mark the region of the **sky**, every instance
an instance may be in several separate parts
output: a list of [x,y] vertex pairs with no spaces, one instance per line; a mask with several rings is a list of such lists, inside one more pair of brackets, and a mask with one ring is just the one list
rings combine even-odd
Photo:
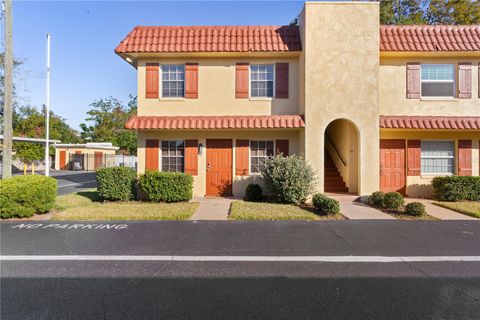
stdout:
[[[136,70],[114,53],[114,49],[135,25],[278,25],[287,24],[293,20],[301,10],[303,4],[302,0],[288,1],[141,1],[29,1],[13,0],[13,29],[14,57],[24,62],[16,72],[14,80],[21,103],[40,107],[45,103],[46,57],[46,34],[51,32],[51,110],[66,119],[73,128],[79,130],[79,124],[85,121],[90,104],[96,99],[112,96],[126,103],[130,94],[136,94]],[[1,24],[1,50],[4,51],[3,20]]]

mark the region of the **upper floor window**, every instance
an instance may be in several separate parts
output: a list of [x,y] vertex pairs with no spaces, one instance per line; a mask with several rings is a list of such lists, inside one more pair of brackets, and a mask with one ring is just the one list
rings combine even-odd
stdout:
[[454,168],[455,146],[454,141],[421,141],[421,174],[454,174]]
[[251,141],[250,144],[251,172],[254,173],[259,172],[263,169],[265,164],[265,160],[270,157],[273,157],[274,153],[274,141]]
[[274,85],[274,64],[255,64],[250,66],[250,71],[251,93],[251,97],[273,97]]
[[161,161],[162,171],[173,172],[184,172],[184,140],[163,140],[161,146],[162,157]]
[[162,65],[162,97],[184,97],[185,68],[183,64],[176,65],[170,64],[172,65]]
[[421,64],[421,97],[455,97],[455,66],[452,64]]

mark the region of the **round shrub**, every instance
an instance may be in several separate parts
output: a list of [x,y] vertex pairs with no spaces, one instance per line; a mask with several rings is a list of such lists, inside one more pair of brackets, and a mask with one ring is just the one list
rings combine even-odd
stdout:
[[23,217],[30,217],[37,213],[46,213],[54,207],[57,193],[57,180],[51,177],[46,177],[42,175],[32,175],[28,176],[17,176],[0,180],[0,218]]
[[383,202],[385,197],[385,193],[381,191],[379,191],[372,193],[369,197],[369,205],[373,207],[381,208],[383,206]]
[[191,199],[193,195],[193,176],[182,173],[153,171],[148,171],[139,177],[139,186],[141,190],[146,196],[147,200],[159,202],[173,202],[186,201]]
[[319,193],[312,196],[312,202],[315,208],[322,214],[330,215],[337,214],[340,212],[340,208],[339,203],[337,200],[330,198],[322,194]]
[[441,177],[436,177],[432,180],[433,192],[433,197],[441,201],[480,201],[480,177],[476,176],[443,176]]
[[424,204],[420,202],[410,202],[412,203],[408,203],[405,207],[405,213],[412,216],[422,216],[422,215],[426,214],[426,209]]
[[397,210],[403,207],[404,205],[404,200],[403,195],[397,192],[389,192],[385,194],[383,201],[383,207],[386,209],[393,210]]
[[97,188],[99,196],[104,200],[113,201],[125,201],[133,199],[135,197],[136,189],[136,173],[133,168],[125,167],[113,167],[109,168],[98,168],[95,173],[98,185]]
[[263,200],[263,191],[260,185],[256,184],[249,184],[246,189],[246,197],[245,197],[247,201],[251,201],[256,202],[254,201],[259,201]]
[[299,203],[303,201],[313,192],[316,182],[315,173],[311,165],[306,162],[302,155],[294,155],[286,157],[278,155],[272,158],[268,158],[265,162],[265,165],[262,171],[262,175],[265,185],[275,199],[276,200],[283,203]]

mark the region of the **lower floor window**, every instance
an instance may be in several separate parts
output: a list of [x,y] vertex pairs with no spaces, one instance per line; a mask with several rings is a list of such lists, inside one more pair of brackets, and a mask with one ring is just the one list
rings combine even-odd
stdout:
[[274,153],[274,141],[250,141],[250,154],[251,172],[253,173],[260,172],[264,168],[265,160],[270,157],[273,157]]
[[162,141],[161,149],[162,155],[162,171],[173,172],[184,172],[184,140],[170,140],[168,141]]
[[421,141],[421,174],[454,174],[454,166],[455,148],[454,141]]

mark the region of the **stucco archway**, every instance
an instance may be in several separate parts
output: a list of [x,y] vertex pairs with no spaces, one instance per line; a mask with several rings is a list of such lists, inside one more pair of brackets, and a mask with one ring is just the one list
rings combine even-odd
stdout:
[[331,121],[326,128],[324,133],[325,141],[324,180],[324,188],[325,192],[336,192],[340,193],[345,192],[359,194],[360,186],[359,163],[360,165],[360,134],[358,129],[354,122],[350,120],[342,118]]

